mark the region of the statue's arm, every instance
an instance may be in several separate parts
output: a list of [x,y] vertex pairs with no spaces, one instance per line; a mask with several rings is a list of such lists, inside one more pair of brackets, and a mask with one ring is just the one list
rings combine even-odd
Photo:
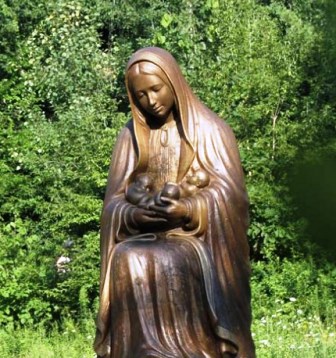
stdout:
[[109,171],[105,196],[103,207],[101,224],[102,230],[111,232],[116,241],[120,241],[128,236],[136,234],[137,232],[136,228],[132,225],[132,213],[135,206],[126,200],[125,194],[127,186],[127,183],[136,166],[137,160],[134,144],[132,130],[131,126],[128,124],[121,131],[116,141],[112,155]]
[[210,180],[209,185],[199,190],[192,196],[183,199],[189,207],[189,220],[186,225],[186,229],[194,230],[199,227],[201,232],[207,229],[208,221],[215,222],[219,219],[213,211],[213,204],[222,208],[228,207],[230,211],[234,210],[236,215],[242,216],[241,220],[245,223],[248,219],[247,206],[247,197],[241,164],[236,140],[230,127],[222,120],[218,118],[212,118],[211,121],[204,120],[198,129],[198,136],[197,159],[198,163],[206,172],[209,176]]

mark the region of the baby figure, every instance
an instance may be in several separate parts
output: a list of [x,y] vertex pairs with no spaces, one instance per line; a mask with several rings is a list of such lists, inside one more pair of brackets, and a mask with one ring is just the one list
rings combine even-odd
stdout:
[[139,207],[146,208],[153,202],[153,196],[151,192],[153,188],[153,180],[147,173],[142,173],[137,175],[134,182],[128,186],[125,195],[126,199],[131,203]]
[[184,197],[193,196],[196,192],[205,187],[209,185],[210,180],[209,176],[205,170],[201,169],[197,169],[199,170],[194,171],[193,175],[187,176],[187,181],[181,184],[182,194]]
[[125,195],[126,198],[130,203],[143,208],[149,208],[149,206],[154,204],[161,205],[165,205],[160,199],[161,197],[165,197],[177,200],[181,197],[193,196],[197,192],[208,185],[210,181],[209,175],[203,169],[197,169],[192,175],[188,176],[186,182],[182,183],[180,187],[175,183],[167,182],[159,194],[155,196],[153,192],[153,180],[150,175],[143,173],[137,175],[134,182],[128,186]]
[[158,196],[153,195],[153,180],[147,173],[142,173],[137,175],[134,182],[128,186],[125,195],[126,199],[131,203],[139,207],[148,209],[150,205],[155,205],[153,204],[162,205],[166,205],[160,201],[161,196],[177,200],[180,198],[180,190],[177,184],[170,182],[166,183],[161,191]]
[[170,182],[166,182],[161,192],[161,196],[177,200],[180,198],[180,191],[179,187],[176,183]]

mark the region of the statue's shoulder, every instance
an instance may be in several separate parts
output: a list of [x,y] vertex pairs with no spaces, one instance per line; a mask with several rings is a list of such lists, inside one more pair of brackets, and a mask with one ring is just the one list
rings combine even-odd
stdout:
[[125,137],[125,135],[132,136],[134,133],[134,125],[132,120],[129,120],[122,129],[120,133],[120,135],[124,135]]
[[126,148],[131,148],[131,147],[135,148],[136,144],[134,132],[134,128],[131,119],[121,130],[118,135],[115,142],[114,149],[115,150],[129,150]]
[[134,128],[133,121],[131,120],[129,120],[126,124],[121,130],[119,133],[118,137],[118,141],[120,141],[131,140],[134,136]]
[[131,131],[129,132],[134,132],[134,125],[133,120],[130,119],[126,124],[124,128],[126,130]]
[[204,112],[201,118],[201,127],[208,130],[209,133],[218,134],[226,136],[232,136],[233,132],[231,128],[228,123],[224,119],[220,118],[217,114],[210,110],[209,108],[205,107]]

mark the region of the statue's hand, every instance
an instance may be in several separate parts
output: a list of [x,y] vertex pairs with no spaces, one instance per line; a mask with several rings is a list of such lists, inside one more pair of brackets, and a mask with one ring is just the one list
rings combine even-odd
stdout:
[[158,216],[156,212],[152,210],[149,210],[142,208],[137,207],[132,210],[132,215],[131,220],[134,226],[137,227],[141,227],[147,224],[158,223],[166,223],[167,221],[166,219],[160,216]]
[[148,208],[156,212],[157,216],[159,216],[167,220],[168,221],[174,221],[185,220],[187,219],[189,214],[188,209],[188,208],[185,202],[181,200],[177,200],[161,196],[160,199],[163,205],[157,205],[159,204],[152,205]]

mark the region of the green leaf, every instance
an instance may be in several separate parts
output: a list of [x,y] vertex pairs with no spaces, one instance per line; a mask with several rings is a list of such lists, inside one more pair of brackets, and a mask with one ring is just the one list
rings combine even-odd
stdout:
[[173,20],[173,16],[169,15],[171,14],[165,13],[162,18],[160,23],[164,28],[168,28],[171,23]]

